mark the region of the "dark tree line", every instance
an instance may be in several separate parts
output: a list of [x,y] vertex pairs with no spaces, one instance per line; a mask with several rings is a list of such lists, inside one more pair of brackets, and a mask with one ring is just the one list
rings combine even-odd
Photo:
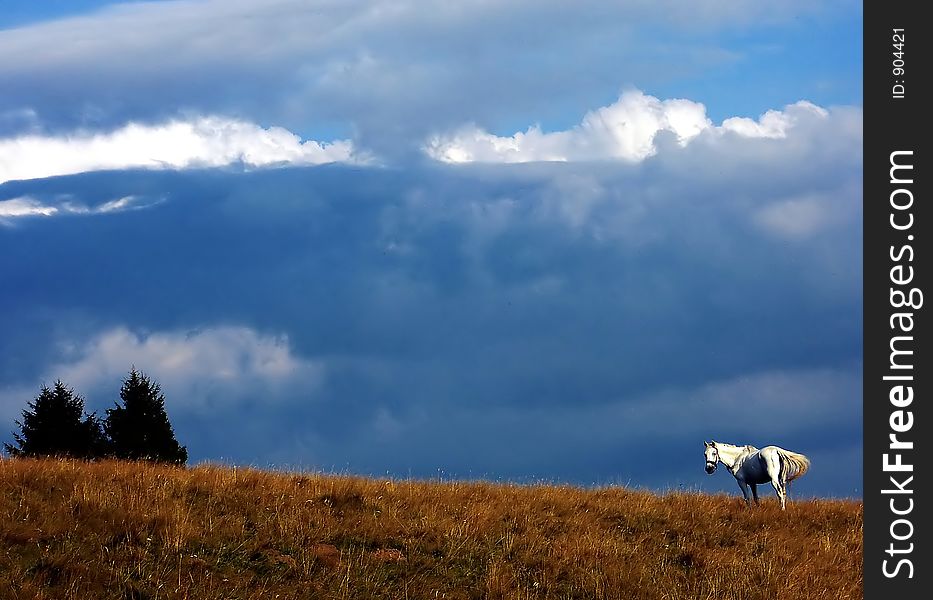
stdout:
[[15,444],[3,444],[10,456],[26,457],[66,456],[83,459],[91,459],[108,457],[133,460],[149,460],[183,465],[187,460],[187,448],[178,444],[164,407],[164,398],[160,385],[134,368],[123,382],[120,392],[120,401],[106,411],[106,418],[100,419],[95,413],[87,414],[84,409],[84,399],[58,380],[51,389],[44,384],[39,394],[22,413],[22,421],[15,421],[21,432],[13,434]]

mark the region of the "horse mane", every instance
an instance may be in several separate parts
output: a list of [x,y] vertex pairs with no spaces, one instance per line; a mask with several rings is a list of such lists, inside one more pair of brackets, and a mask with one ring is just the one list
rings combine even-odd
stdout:
[[733,444],[722,442],[715,442],[714,440],[713,445],[728,447],[736,449],[742,449],[746,450],[750,452],[754,452],[760,450],[754,446],[749,444],[741,445]]

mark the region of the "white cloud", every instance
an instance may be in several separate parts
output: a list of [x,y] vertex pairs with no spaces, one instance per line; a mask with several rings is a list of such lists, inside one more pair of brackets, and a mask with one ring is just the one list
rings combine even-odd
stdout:
[[172,330],[140,335],[122,327],[106,331],[87,341],[62,346],[67,359],[49,367],[34,389],[17,388],[0,390],[0,405],[10,412],[35,395],[43,380],[47,385],[59,378],[98,406],[102,396],[109,402],[117,398],[121,381],[133,365],[161,384],[167,403],[173,408],[196,411],[228,405],[251,399],[263,402],[274,402],[291,386],[310,396],[323,381],[324,367],[320,362],[299,357],[294,354],[287,337],[263,335],[247,327],[226,326],[189,332]]
[[723,121],[722,130],[732,131],[745,137],[776,138],[782,138],[786,137],[788,129],[794,126],[802,114],[809,113],[825,118],[829,113],[824,109],[806,101],[800,101],[787,107],[785,111],[770,110],[761,116],[758,121],[743,117],[733,117]]
[[475,126],[466,127],[453,134],[434,136],[423,149],[433,159],[450,163],[482,162],[503,163],[546,161],[576,161],[618,159],[637,163],[657,153],[655,141],[660,132],[672,132],[681,148],[701,136],[723,137],[732,134],[745,138],[784,138],[793,127],[806,118],[826,119],[830,114],[827,110],[803,101],[788,106],[782,111],[769,111],[756,120],[736,117],[725,120],[721,126],[715,126],[706,115],[706,110],[703,104],[684,99],[662,100],[636,90],[623,93],[616,103],[588,112],[580,124],[569,130],[545,133],[536,126],[509,136],[496,136]]
[[59,212],[59,208],[52,206],[48,206],[33,198],[26,196],[0,201],[0,218],[13,218],[33,216],[52,216]]
[[161,202],[163,200],[147,201],[140,197],[133,195],[128,195],[99,204],[95,206],[90,206],[67,199],[54,204],[49,204],[29,196],[24,196],[0,201],[0,224],[10,224],[12,219],[32,217],[49,217],[67,215],[89,215],[113,213],[146,208]]
[[173,120],[156,126],[131,123],[108,133],[79,132],[71,135],[53,136],[30,134],[0,140],[0,182],[18,179],[32,179],[100,170],[132,168],[165,169],[180,169],[194,167],[216,167],[239,163],[252,167],[263,167],[286,164],[307,165],[335,162],[361,162],[366,160],[354,152],[353,143],[346,139],[323,144],[312,140],[303,141],[294,133],[279,127],[262,128],[254,123],[221,117],[212,116],[185,120]]
[[118,212],[120,211],[129,209],[133,207],[138,197],[130,195],[106,202],[95,208],[95,212],[104,213]]

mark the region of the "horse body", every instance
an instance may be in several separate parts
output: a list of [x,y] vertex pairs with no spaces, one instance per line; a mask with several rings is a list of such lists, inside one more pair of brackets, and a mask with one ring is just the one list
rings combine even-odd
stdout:
[[706,470],[710,474],[714,472],[718,463],[722,462],[736,479],[746,501],[750,505],[749,487],[756,504],[759,504],[756,485],[770,482],[780,500],[781,508],[785,509],[787,493],[786,484],[803,475],[809,469],[810,461],[806,456],[774,445],[759,449],[749,445],[741,446],[712,441],[705,442]]

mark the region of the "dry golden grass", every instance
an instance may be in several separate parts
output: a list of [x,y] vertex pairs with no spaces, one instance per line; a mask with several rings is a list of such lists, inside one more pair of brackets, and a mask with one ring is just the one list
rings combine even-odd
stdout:
[[860,598],[862,594],[862,503],[851,501],[791,501],[783,514],[772,497],[756,510],[746,510],[737,497],[679,493],[662,496],[618,488],[588,490],[566,486],[523,486],[483,483],[390,481],[323,475],[295,475],[210,466],[186,469],[122,462],[0,460],[0,599],[316,599],[549,598],[616,599]]

